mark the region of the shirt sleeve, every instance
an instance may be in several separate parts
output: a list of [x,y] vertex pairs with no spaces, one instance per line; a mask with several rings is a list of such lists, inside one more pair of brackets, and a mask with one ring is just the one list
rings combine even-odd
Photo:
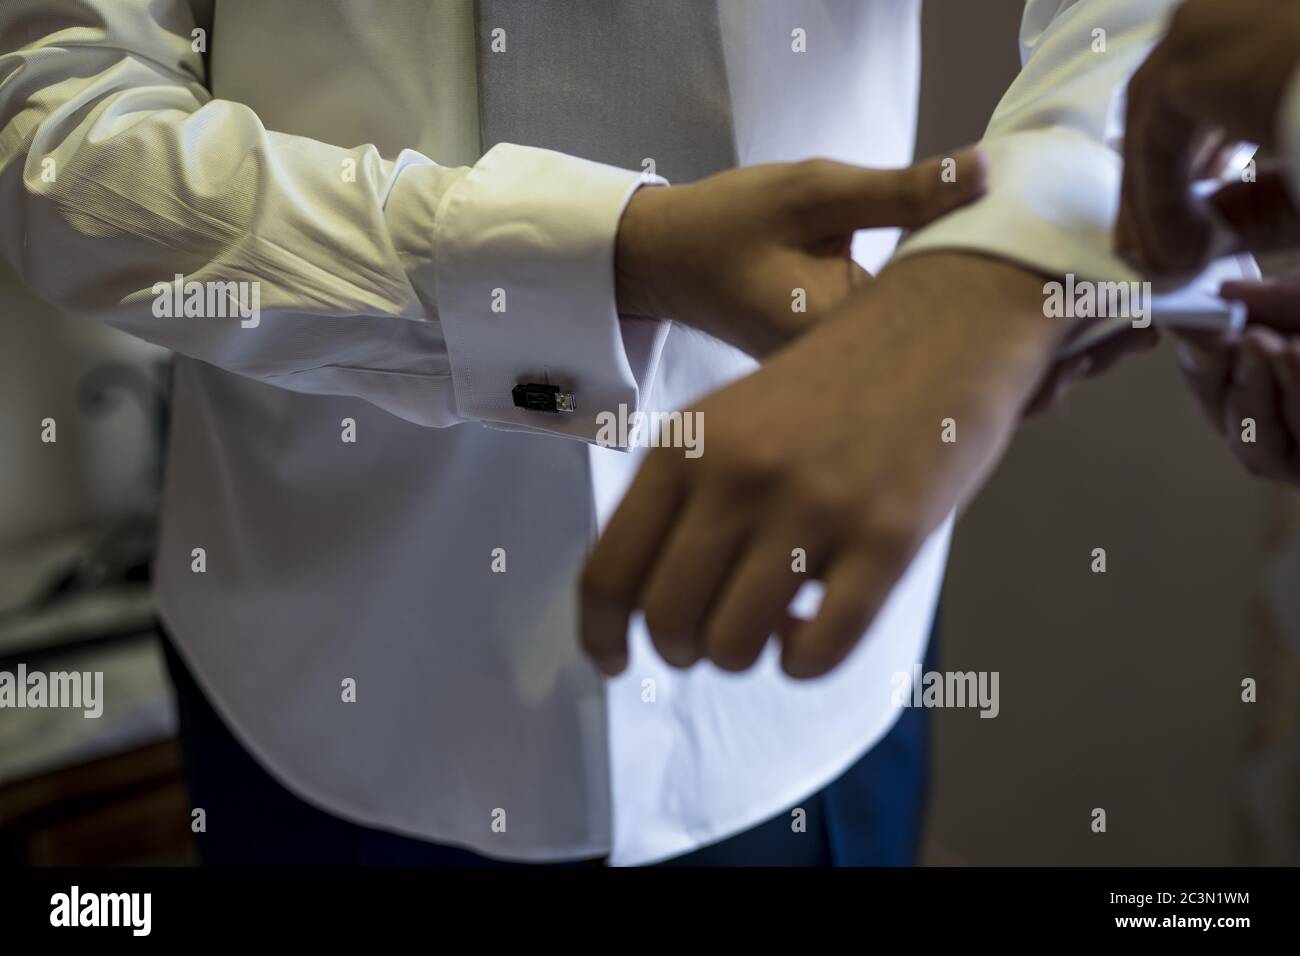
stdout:
[[980,200],[912,234],[899,246],[900,257],[938,249],[974,251],[1003,258],[1053,276],[1072,274],[1089,280],[1138,281],[1142,277],[1114,253],[1113,228],[1119,207],[1125,87],[1163,32],[1170,12],[1178,0],[1028,0],[1019,37],[1023,69],[996,108],[981,144],[989,165],[989,188]]
[[[369,144],[348,148],[267,130],[248,106],[211,97],[195,32],[204,0],[5,0],[0,27],[0,251],[27,285],[68,312],[105,323],[226,370],[296,391],[358,396],[419,425],[444,426],[470,421],[536,429],[592,441],[597,408],[635,407],[663,340],[666,323],[620,318],[615,312],[612,259],[618,220],[642,175],[551,152],[510,145],[497,146],[472,167],[444,167],[412,149],[388,159]],[[576,394],[578,413],[547,414],[513,407],[511,388],[522,381],[548,381]],[[195,314],[178,314],[171,306],[193,300]]]

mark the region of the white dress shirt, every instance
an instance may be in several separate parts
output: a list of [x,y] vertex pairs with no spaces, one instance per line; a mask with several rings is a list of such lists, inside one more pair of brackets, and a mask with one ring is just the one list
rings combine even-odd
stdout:
[[[177,352],[169,469],[156,577],[162,616],[216,708],[264,767],[303,798],[347,819],[504,858],[536,860],[605,856],[620,864],[658,860],[731,835],[786,809],[836,777],[879,739],[895,720],[890,677],[920,660],[940,585],[950,525],[934,533],[853,655],[830,676],[804,684],[784,678],[771,651],[747,674],[665,668],[637,624],[627,674],[603,682],[577,649],[575,580],[588,548],[641,458],[593,446],[595,409],[677,407],[753,369],[747,358],[690,328],[617,317],[610,264],[618,218],[641,173],[508,144],[479,155],[472,0],[216,0],[207,72],[191,31],[210,14],[201,0],[7,0],[0,8],[0,247],[26,281],[68,311],[117,326]],[[975,249],[1057,273],[1133,278],[1109,251],[1118,182],[1113,97],[1156,37],[1168,0],[1038,0],[1028,3],[1021,40],[1027,64],[988,128],[993,184],[987,199],[913,236],[903,250]],[[824,156],[882,167],[911,161],[919,71],[919,0],[721,0],[721,26],[742,163]],[[151,287],[179,273],[189,280],[260,281],[261,322],[153,316]],[[543,418],[512,406],[509,391],[546,356],[561,355],[581,397],[577,414]],[[514,322],[482,322],[482,304],[508,275]],[[886,261],[894,234],[860,234],[854,250],[869,269]],[[794,29],[806,30],[807,54],[791,50]],[[1094,28],[1107,30],[1106,52],[1094,52]],[[355,442],[342,441],[345,418],[355,421]],[[494,572],[494,549],[504,549],[506,572]]]

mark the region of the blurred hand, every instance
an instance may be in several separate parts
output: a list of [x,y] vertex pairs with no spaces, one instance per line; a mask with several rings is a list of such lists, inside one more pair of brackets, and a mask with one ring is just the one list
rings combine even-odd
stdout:
[[[1245,303],[1249,311],[1248,329],[1235,339],[1211,334],[1179,334],[1179,364],[1211,424],[1225,439],[1233,453],[1254,476],[1300,485],[1300,273],[1272,281],[1226,283],[1221,291],[1225,298]],[[1247,427],[1243,419],[1253,419],[1253,442],[1244,440]]]
[[[667,317],[693,326],[759,357],[789,342],[840,303],[869,276],[850,259],[850,241],[856,229],[922,226],[984,193],[985,172],[981,156],[972,150],[956,155],[947,177],[940,158],[898,170],[869,169],[823,160],[736,168],[685,186],[642,188],[633,196],[620,223],[616,247],[616,279],[619,312],[626,314]],[[796,289],[804,289],[806,311],[796,311]]]
[[1071,389],[1082,380],[1103,374],[1128,354],[1149,351],[1158,345],[1160,337],[1157,329],[1153,325],[1146,328],[1124,328],[1080,353],[1052,363],[1027,404],[1024,413],[1026,417],[1040,414],[1060,404]]
[[[687,460],[678,448],[653,449],[587,563],[582,580],[582,646],[605,673],[616,674],[626,665],[628,617],[642,607],[654,645],[668,663],[685,668],[703,657],[730,671],[749,668],[773,633],[782,641],[782,667],[793,677],[825,674],[853,649],[929,533],[980,485],[1002,452],[1062,327],[1043,316],[1042,278],[1004,262],[961,253],[930,253],[892,263],[872,283],[749,376],[705,398],[696,409],[707,421],[709,440],[705,455]],[[814,621],[794,621],[786,607],[809,577],[825,583],[825,596]],[[792,569],[794,548],[806,552],[807,574]],[[955,441],[943,440],[947,419],[952,419]]]
[[[1264,172],[1257,183],[1234,183],[1210,201],[1195,197],[1190,189],[1209,142],[1223,144],[1238,139],[1271,146],[1280,106],[1288,83],[1300,62],[1300,4],[1266,0],[1189,0],[1175,13],[1168,34],[1129,82],[1121,207],[1116,229],[1117,249],[1138,267],[1152,274],[1192,276],[1215,254],[1296,243],[1295,214],[1278,177]],[[1234,228],[1247,224],[1253,235],[1238,235],[1239,249],[1215,249],[1212,208]],[[1280,217],[1274,201],[1281,199],[1286,214]]]

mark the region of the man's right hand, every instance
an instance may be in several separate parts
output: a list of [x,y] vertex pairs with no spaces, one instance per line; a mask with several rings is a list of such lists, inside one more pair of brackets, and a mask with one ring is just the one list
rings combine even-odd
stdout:
[[[1237,250],[1217,249],[1216,231],[1206,201],[1192,193],[1197,155],[1207,133],[1221,141],[1244,140],[1268,147],[1275,141],[1279,112],[1290,80],[1300,65],[1300,5],[1276,0],[1187,0],[1174,14],[1167,35],[1133,77],[1128,87],[1121,207],[1116,227],[1116,243],[1121,253],[1143,271],[1164,276],[1195,275],[1213,255]],[[1285,195],[1280,177],[1261,171],[1259,183],[1235,183],[1207,203],[1226,219],[1238,204],[1261,204],[1262,198]],[[1238,223],[1228,221],[1239,239]]]
[[1249,326],[1242,335],[1230,339],[1210,334],[1181,334],[1178,351],[1179,363],[1193,391],[1214,428],[1224,437],[1233,453],[1253,475],[1300,486],[1300,273],[1266,281],[1226,283],[1221,291],[1225,298],[1243,303],[1248,307]]
[[671,318],[693,326],[760,358],[792,340],[871,277],[850,259],[851,238],[857,229],[921,226],[982,195],[986,184],[982,157],[971,149],[946,160],[936,159],[898,170],[869,169],[826,160],[741,167],[683,186],[641,188],[631,199],[621,221],[616,244],[617,305],[621,314]]

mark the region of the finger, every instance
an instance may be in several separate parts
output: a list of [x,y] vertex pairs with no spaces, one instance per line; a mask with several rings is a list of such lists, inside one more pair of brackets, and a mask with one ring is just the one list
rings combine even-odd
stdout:
[[1291,275],[1282,277],[1248,282],[1225,282],[1218,292],[1226,300],[1240,302],[1247,307],[1249,324],[1269,327],[1285,334],[1300,334],[1300,275]]
[[626,665],[628,620],[636,605],[641,586],[667,534],[686,491],[685,474],[679,463],[658,452],[652,452],[647,458],[628,492],[587,561],[580,584],[581,616],[580,638],[582,647],[602,671],[611,676],[620,673]]
[[1282,176],[1275,172],[1261,173],[1255,182],[1238,181],[1229,183],[1209,197],[1209,205],[1230,229],[1236,242],[1235,251],[1261,253],[1285,250],[1300,245],[1300,215],[1291,199]]
[[1092,359],[1086,371],[1087,376],[1092,377],[1105,373],[1124,357],[1129,354],[1149,351],[1157,346],[1160,340],[1159,330],[1153,326],[1142,328],[1127,328],[1119,335],[1104,339],[1086,353]]
[[1281,417],[1290,437],[1292,452],[1289,471],[1289,480],[1300,485],[1300,341],[1292,341],[1274,364],[1275,377],[1280,383],[1282,393],[1280,399]]
[[815,618],[798,624],[783,640],[782,665],[784,672],[793,678],[812,678],[824,675],[842,662],[861,637],[883,604],[902,569],[881,562],[877,556],[864,548],[841,554],[835,558],[825,579],[825,595]]
[[[786,627],[787,610],[799,589],[807,581],[815,578],[820,569],[819,556],[823,554],[824,543],[810,539],[806,529],[791,527],[787,530],[765,533],[748,550],[714,608],[704,633],[708,657],[720,668],[731,671],[745,671],[756,662],[769,638]],[[796,570],[796,548],[802,548],[805,565]]]
[[[1275,335],[1263,330],[1254,330],[1243,335],[1233,370],[1225,408],[1225,428],[1230,438],[1235,433],[1238,440],[1233,443],[1235,453],[1251,473],[1265,478],[1280,478],[1286,475],[1286,462],[1291,454],[1290,437],[1282,420],[1279,402],[1280,390],[1272,372],[1273,356],[1285,350],[1283,344]],[[1252,440],[1247,440],[1247,428],[1251,420],[1254,424]]]
[[1093,359],[1089,353],[1086,353],[1058,362],[1051,367],[1025,407],[1023,415],[1029,417],[1040,414],[1060,403],[1073,384],[1090,373]]
[[1160,339],[1159,331],[1152,326],[1145,328],[1126,328],[1100,341],[1079,354],[1056,363],[1049,371],[1025,410],[1025,416],[1036,415],[1060,403],[1071,388],[1081,380],[1103,374],[1124,356],[1133,352],[1147,351],[1157,346]]
[[1125,159],[1117,240],[1121,253],[1145,271],[1168,274],[1192,271],[1204,260],[1212,234],[1207,216],[1194,202],[1190,188],[1198,123],[1179,112],[1167,98],[1167,75],[1174,67],[1174,57],[1162,44],[1137,73],[1129,85],[1124,151]]
[[704,491],[694,495],[678,513],[676,523],[656,559],[641,598],[647,626],[653,643],[662,658],[672,666],[686,668],[697,662],[704,654],[704,626],[709,612],[745,544],[745,513],[725,498]]
[[1233,365],[1233,347],[1217,333],[1194,333],[1180,332],[1177,337],[1176,356],[1190,389],[1217,433],[1224,434],[1224,403]]
[[866,228],[889,227],[912,228],[922,226],[979,197],[985,192],[987,176],[984,158],[978,150],[968,149],[949,157],[938,157],[901,169],[872,169],[837,163],[823,163],[809,188],[809,206],[804,227],[809,238]]
[[1122,144],[1123,162],[1121,172],[1121,200],[1115,227],[1115,246],[1120,255],[1137,266],[1145,252],[1138,224],[1140,168],[1149,161],[1140,147],[1146,135],[1145,127],[1154,113],[1151,102],[1158,77],[1159,62],[1165,54],[1166,40],[1158,45],[1130,78],[1124,93],[1125,101],[1124,139]]

